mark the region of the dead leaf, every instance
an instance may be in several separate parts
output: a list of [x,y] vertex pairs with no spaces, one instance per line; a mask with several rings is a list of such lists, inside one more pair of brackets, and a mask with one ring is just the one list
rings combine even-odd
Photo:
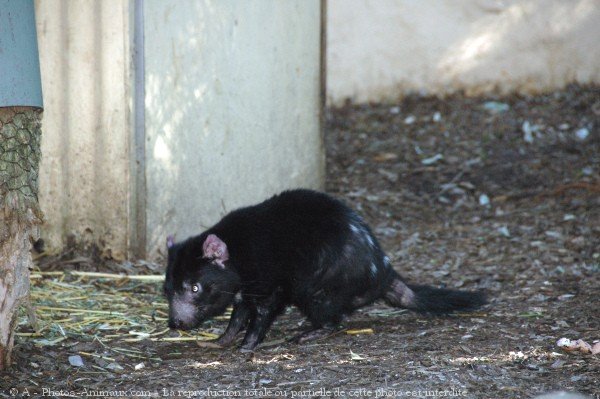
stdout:
[[557,341],[556,345],[562,349],[566,351],[571,352],[577,351],[583,353],[592,353],[592,346],[584,340],[580,339],[573,341],[567,338],[562,338]]

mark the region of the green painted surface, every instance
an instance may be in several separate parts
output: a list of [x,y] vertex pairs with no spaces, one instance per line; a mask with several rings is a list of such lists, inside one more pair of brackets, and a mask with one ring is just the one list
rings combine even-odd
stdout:
[[21,106],[43,107],[40,72],[37,40],[33,0],[0,0],[0,107]]

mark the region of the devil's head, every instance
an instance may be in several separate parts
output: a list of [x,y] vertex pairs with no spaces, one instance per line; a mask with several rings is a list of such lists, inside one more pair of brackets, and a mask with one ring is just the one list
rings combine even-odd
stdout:
[[214,234],[203,234],[180,243],[175,243],[171,237],[167,237],[168,263],[164,287],[164,291],[169,303],[169,327],[186,330],[194,328],[207,319],[223,313],[231,303],[235,294],[240,288],[239,276],[228,267],[229,255],[226,243]]

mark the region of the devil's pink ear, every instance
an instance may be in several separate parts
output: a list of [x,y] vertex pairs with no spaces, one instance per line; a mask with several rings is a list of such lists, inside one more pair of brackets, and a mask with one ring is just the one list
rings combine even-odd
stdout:
[[172,235],[168,235],[166,239],[166,245],[168,249],[172,248],[174,245],[174,236]]
[[226,244],[218,237],[214,234],[210,234],[206,239],[203,245],[203,256],[206,258],[212,259],[220,266],[224,267],[224,262],[228,260],[229,256]]

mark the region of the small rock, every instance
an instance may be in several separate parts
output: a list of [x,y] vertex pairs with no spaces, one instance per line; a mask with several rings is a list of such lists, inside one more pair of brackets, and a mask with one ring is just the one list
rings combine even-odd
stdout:
[[503,227],[499,227],[497,230],[501,235],[508,238],[509,236],[510,238],[510,233],[507,227],[505,226],[501,226]]
[[416,117],[412,115],[410,115],[404,119],[404,123],[408,125],[412,124],[416,121]]
[[441,195],[439,196],[438,197],[438,201],[444,204],[450,204],[453,202],[450,199],[445,196]]
[[590,176],[594,174],[593,168],[588,166],[581,169],[581,173],[586,176]]
[[479,197],[479,205],[484,206],[488,206],[490,205],[490,201],[489,197],[485,194],[481,194]]
[[449,275],[450,273],[450,271],[446,270],[436,270],[432,272],[432,275],[437,279],[441,279],[441,278]]
[[524,134],[524,141],[528,143],[533,143],[534,139],[533,138],[533,134],[532,134],[534,130],[531,125],[529,121],[525,121],[522,125],[522,130]]
[[562,234],[560,232],[554,231],[545,231],[545,235],[552,238],[556,239],[560,239],[562,238]]
[[589,135],[589,129],[585,128],[580,128],[582,129],[578,129],[575,133],[576,138],[582,141],[586,139]]
[[510,108],[508,104],[500,102],[493,101],[489,101],[483,104],[483,108],[493,114],[497,114],[505,112],[509,110]]
[[400,112],[400,107],[396,106],[394,106],[389,109],[389,111],[390,113],[396,115],[394,114],[399,114]]
[[80,367],[84,366],[84,363],[80,355],[73,355],[68,357],[68,360],[71,366]]
[[441,113],[439,112],[435,112],[433,115],[432,119],[434,122],[438,122],[441,121]]

